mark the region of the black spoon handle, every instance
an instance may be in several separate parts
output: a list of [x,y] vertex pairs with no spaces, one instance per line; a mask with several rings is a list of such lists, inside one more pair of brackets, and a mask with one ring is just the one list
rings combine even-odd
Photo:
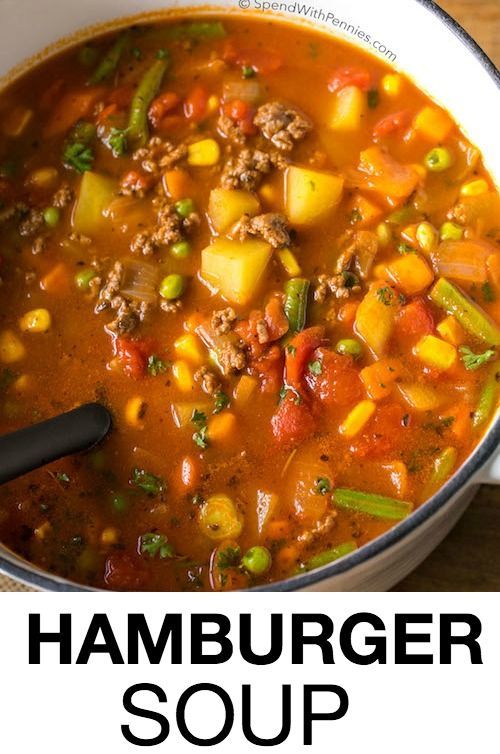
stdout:
[[97,403],[90,403],[45,421],[0,437],[0,484],[4,483],[51,462],[71,454],[91,449],[106,436],[111,426],[111,416],[105,407]]

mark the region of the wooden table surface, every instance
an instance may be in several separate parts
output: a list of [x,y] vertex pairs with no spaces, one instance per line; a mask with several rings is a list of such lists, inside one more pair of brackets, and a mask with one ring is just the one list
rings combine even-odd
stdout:
[[[500,488],[483,486],[472,503],[468,511],[453,531],[437,550],[414,572],[398,586],[397,590],[414,591],[500,591]],[[471,34],[498,66],[500,63],[500,0],[439,0],[439,4]],[[0,591],[8,589],[6,582],[0,582]],[[10,581],[10,588],[16,589],[16,585]]]
[[[500,591],[500,489],[484,485],[478,493],[467,513],[444,542],[422,565],[398,586],[397,590],[416,591]],[[438,0],[438,4],[460,23],[474,38],[496,64],[500,66],[500,0]]]

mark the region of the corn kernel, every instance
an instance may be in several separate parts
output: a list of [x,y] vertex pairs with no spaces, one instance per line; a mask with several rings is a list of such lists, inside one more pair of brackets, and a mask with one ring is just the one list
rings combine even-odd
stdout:
[[414,349],[414,354],[425,364],[429,367],[442,371],[446,371],[455,365],[457,358],[457,351],[454,346],[432,335],[428,335],[421,338]]
[[414,127],[420,136],[439,143],[443,141],[449,134],[453,127],[453,122],[447,114],[442,110],[435,107],[425,106],[417,115],[414,122]]
[[23,359],[26,354],[26,350],[23,344],[17,336],[10,330],[4,330],[0,335],[0,361],[6,364],[14,363]]
[[221,155],[219,144],[213,139],[208,138],[190,145],[189,144],[188,151],[187,161],[189,165],[202,167],[205,166],[212,166],[218,163]]
[[107,546],[116,544],[118,542],[119,536],[117,529],[112,527],[108,527],[102,531],[101,536],[101,544]]
[[233,434],[236,427],[236,419],[235,415],[227,411],[218,414],[211,419],[208,430],[208,437],[211,442],[222,442],[230,439]]
[[219,108],[220,104],[220,100],[218,96],[216,95],[211,95],[208,99],[207,106],[207,110],[209,114],[214,114]]
[[201,365],[206,360],[200,346],[198,338],[193,333],[186,333],[179,337],[174,343],[174,347],[177,355],[182,359],[186,359],[196,365]]
[[147,408],[147,405],[144,399],[140,396],[135,396],[128,400],[125,407],[125,417],[128,424],[133,427],[143,429],[144,427],[143,419]]
[[29,124],[33,116],[33,110],[20,106],[10,111],[6,116],[3,123],[3,130],[6,136],[14,138],[18,137],[22,134]]
[[51,324],[51,317],[50,312],[46,309],[41,308],[29,311],[19,320],[20,329],[24,332],[41,333],[47,332],[50,328]]
[[291,277],[298,277],[301,273],[301,268],[295,256],[291,250],[287,248],[278,251],[278,257],[286,273]]
[[243,374],[234,390],[233,394],[235,402],[239,405],[247,404],[258,386],[258,382],[256,378]]
[[436,228],[430,222],[423,222],[418,225],[416,232],[416,239],[422,251],[427,254],[430,254],[436,250],[439,244],[439,234]]
[[466,183],[462,186],[461,191],[461,195],[467,197],[473,197],[483,195],[489,191],[489,186],[486,180],[482,179],[478,179]]
[[46,521],[42,525],[38,527],[34,530],[34,534],[36,538],[43,541],[51,531],[52,529],[50,522]]
[[194,386],[194,379],[189,365],[184,360],[176,360],[172,366],[172,374],[179,388],[183,392],[189,392],[193,390]]
[[376,410],[376,404],[372,401],[366,400],[358,403],[346,418],[339,428],[341,434],[348,438],[352,438],[359,434],[371,418]]
[[27,179],[27,182],[39,189],[49,189],[55,187],[58,181],[59,175],[57,169],[50,167],[46,167],[35,170],[31,172]]
[[404,81],[402,76],[398,74],[388,74],[383,77],[382,82],[382,89],[388,96],[393,97],[398,97],[401,93],[403,87]]
[[437,325],[436,329],[442,338],[454,346],[461,346],[466,340],[466,334],[461,326],[457,321],[454,316],[450,315],[443,320]]

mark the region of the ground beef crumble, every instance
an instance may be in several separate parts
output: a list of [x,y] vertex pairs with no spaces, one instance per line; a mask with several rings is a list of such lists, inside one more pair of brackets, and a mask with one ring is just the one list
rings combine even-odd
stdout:
[[250,191],[255,191],[261,183],[263,177],[271,172],[274,167],[284,169],[288,164],[285,158],[278,153],[269,153],[263,150],[246,148],[241,151],[236,157],[228,160],[224,168],[221,178],[221,184],[224,189],[242,189]]
[[188,234],[200,224],[200,218],[197,212],[192,212],[187,218],[182,218],[175,209],[174,205],[164,198],[160,198],[153,200],[158,209],[156,225],[138,233],[132,238],[130,248],[133,253],[141,253],[146,256],[152,255],[162,246],[166,246],[183,240],[184,234]]
[[212,396],[221,390],[221,382],[217,377],[207,366],[203,366],[195,373],[194,378],[196,382],[200,383],[203,391],[208,395]]
[[52,200],[52,205],[58,208],[62,209],[69,205],[74,199],[74,193],[68,184],[64,183],[54,194]]
[[247,361],[246,350],[238,344],[230,342],[227,342],[222,346],[220,354],[218,354],[221,367],[224,375],[228,375],[243,370],[246,366]]
[[164,171],[169,169],[186,157],[187,153],[187,144],[175,145],[168,141],[163,141],[159,136],[154,136],[149,141],[146,147],[138,149],[133,153],[132,158],[140,163],[144,171],[154,175],[158,175]]
[[108,329],[119,334],[126,334],[132,332],[145,318],[151,306],[145,302],[133,301],[125,297],[120,291],[124,273],[124,266],[122,262],[117,261],[109,273],[105,283],[99,292],[98,301],[95,308],[96,314],[108,309],[113,310],[116,314],[115,318],[107,326]]
[[324,303],[331,292],[337,299],[346,299],[361,292],[361,287],[355,275],[347,271],[334,276],[330,276],[323,274],[318,277],[316,287],[314,291],[314,300],[320,303]]
[[217,127],[220,134],[224,137],[237,144],[243,145],[246,141],[246,137],[241,131],[237,123],[231,118],[223,112],[219,116],[217,123]]
[[223,335],[229,333],[235,324],[237,317],[233,307],[227,307],[225,309],[214,311],[211,318],[211,327],[216,335]]
[[292,242],[288,220],[285,215],[278,213],[266,213],[251,218],[246,215],[241,219],[236,228],[235,232],[242,241],[249,236],[255,236],[261,238],[273,246],[273,248],[281,248],[290,246]]
[[295,143],[305,137],[313,128],[312,121],[306,116],[294,107],[287,106],[279,102],[271,102],[263,105],[259,108],[253,122],[261,131],[264,137],[269,140],[279,149],[285,151],[291,151]]
[[27,213],[23,213],[18,226],[18,231],[21,236],[26,237],[34,237],[44,226],[44,219],[43,214],[40,210],[32,208],[27,211]]

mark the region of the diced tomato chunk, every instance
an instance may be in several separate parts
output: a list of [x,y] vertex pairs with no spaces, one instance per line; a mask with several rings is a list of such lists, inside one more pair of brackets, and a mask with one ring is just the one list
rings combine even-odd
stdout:
[[106,107],[97,115],[96,120],[96,124],[100,125],[104,123],[118,112],[118,108],[116,104],[112,103]]
[[153,342],[149,339],[134,340],[123,337],[120,337],[115,339],[115,353],[123,367],[123,371],[129,376],[135,379],[140,379],[146,376],[148,364],[148,360],[154,350]]
[[302,392],[306,366],[309,361],[312,354],[321,344],[324,338],[324,329],[321,325],[304,330],[296,335],[286,347],[286,384],[298,392]]
[[241,66],[248,66],[253,68],[257,72],[264,75],[275,72],[283,66],[283,59],[279,54],[271,50],[247,49],[237,49],[233,42],[228,42],[225,47],[223,54],[223,59],[228,63]]
[[165,92],[153,100],[148,111],[148,117],[152,125],[156,128],[159,126],[166,114],[175,109],[180,103],[180,98],[175,92]]
[[410,125],[411,117],[409,110],[405,110],[388,115],[378,122],[374,128],[373,134],[375,139],[383,138],[396,132],[406,128]]
[[254,117],[254,110],[247,102],[237,99],[236,99],[224,104],[223,108],[224,114],[237,124],[241,132],[245,135],[251,136],[256,134],[258,130],[253,121]]
[[364,433],[351,444],[350,452],[359,458],[381,459],[396,450],[398,445],[402,448],[406,447],[406,439],[404,435],[405,426],[404,421],[405,412],[402,406],[396,403],[381,405],[368,425]]
[[146,579],[146,575],[145,570],[139,560],[125,553],[114,553],[107,558],[105,565],[104,580],[107,586],[114,590],[131,591],[139,590],[145,585]]
[[420,337],[434,332],[435,328],[435,323],[434,318],[429,306],[423,298],[416,298],[408,304],[402,307],[397,317],[396,322],[395,333],[397,338],[403,341],[409,337]]
[[267,348],[261,357],[250,362],[250,370],[259,376],[261,385],[262,392],[277,393],[282,385],[283,365],[283,355],[281,349],[276,344]]
[[207,90],[202,86],[196,86],[193,89],[185,100],[184,105],[184,112],[186,119],[198,122],[202,120],[206,116],[208,104],[209,94]]
[[356,86],[365,91],[369,91],[371,84],[371,74],[365,69],[348,66],[335,70],[329,80],[328,87],[331,92],[335,93],[348,86]]
[[311,355],[311,369],[306,369],[306,382],[314,397],[329,405],[345,406],[356,402],[362,399],[364,393],[358,370],[354,366],[353,359],[349,356],[340,355],[323,348],[319,348]]
[[135,193],[146,191],[154,184],[154,177],[138,171],[130,171],[122,177],[120,184],[122,189],[128,189]]
[[274,342],[278,340],[288,332],[289,328],[288,320],[284,312],[282,296],[280,295],[272,295],[266,305],[264,316],[270,340]]
[[278,443],[285,446],[289,446],[298,445],[314,433],[316,427],[314,418],[308,405],[296,395],[289,390],[271,420],[273,434]]

